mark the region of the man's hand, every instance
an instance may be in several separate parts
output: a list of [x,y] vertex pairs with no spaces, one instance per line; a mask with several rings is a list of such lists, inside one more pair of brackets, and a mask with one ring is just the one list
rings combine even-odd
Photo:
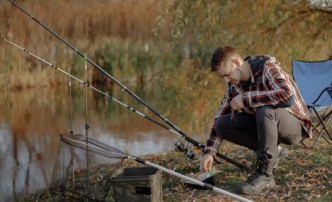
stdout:
[[234,111],[235,110],[238,111],[242,109],[243,108],[244,108],[243,100],[242,95],[243,94],[240,94],[236,96],[231,100],[230,105]]
[[204,172],[209,171],[211,170],[213,162],[213,156],[210,154],[204,154],[201,160],[200,165],[200,170]]

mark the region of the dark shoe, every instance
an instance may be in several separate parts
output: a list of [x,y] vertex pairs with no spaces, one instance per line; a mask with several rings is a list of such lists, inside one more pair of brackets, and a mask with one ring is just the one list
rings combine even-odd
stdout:
[[275,162],[275,164],[273,168],[276,169],[278,165],[278,162],[282,160],[286,157],[289,150],[285,147],[283,147],[283,146],[279,144],[277,148],[278,156]]
[[264,174],[263,174],[258,170],[256,170],[251,176],[247,178],[247,180],[237,185],[235,188],[236,191],[243,194],[259,194],[265,189],[270,189],[276,186],[275,182],[274,177],[273,175],[268,176]]

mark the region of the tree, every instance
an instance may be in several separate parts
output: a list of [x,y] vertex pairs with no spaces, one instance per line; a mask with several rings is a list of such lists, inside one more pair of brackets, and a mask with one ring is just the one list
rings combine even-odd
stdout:
[[195,0],[187,1],[183,0],[176,1],[162,0],[163,12],[159,18],[160,21],[165,16],[170,14],[172,27],[171,35],[176,43],[196,44],[198,47],[197,51],[201,57],[204,53],[199,50],[206,50],[220,44],[226,44],[234,46],[240,50],[244,54],[260,54],[267,53],[275,55],[284,63],[288,63],[295,59],[308,60],[319,60],[326,59],[332,55],[330,38],[332,34],[332,3],[327,0],[240,0],[230,1],[232,0]]
[[195,0],[188,1],[184,0],[171,1],[167,0],[161,0],[157,1],[162,5],[162,14],[157,18],[158,26],[153,32],[158,33],[164,24],[171,24],[170,34],[176,47],[189,49],[190,55],[189,59],[184,57],[184,62],[178,67],[169,71],[163,69],[162,79],[160,80],[165,86],[175,90],[176,96],[171,110],[181,118],[181,125],[191,132],[197,132],[209,126],[210,121],[223,97],[222,93],[226,85],[214,78],[209,69],[209,60],[214,50],[221,45],[230,45],[236,47],[244,57],[248,55],[268,54],[273,55],[280,61],[283,68],[290,74],[292,60],[325,60],[332,56],[331,46],[332,30],[332,10],[330,1],[298,0]]

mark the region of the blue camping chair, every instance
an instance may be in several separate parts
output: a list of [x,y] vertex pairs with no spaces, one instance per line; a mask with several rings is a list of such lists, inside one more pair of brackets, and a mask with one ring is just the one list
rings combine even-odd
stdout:
[[[313,132],[317,132],[318,136],[314,143],[312,147],[314,147],[320,137],[324,137],[325,141],[331,144],[329,140],[332,140],[331,134],[329,132],[327,128],[329,122],[332,116],[332,60],[318,61],[304,61],[294,60],[292,64],[292,71],[293,77],[308,108],[310,113],[309,115],[312,120],[313,124]],[[324,131],[328,137],[323,136]],[[306,146],[303,139],[302,144]]]

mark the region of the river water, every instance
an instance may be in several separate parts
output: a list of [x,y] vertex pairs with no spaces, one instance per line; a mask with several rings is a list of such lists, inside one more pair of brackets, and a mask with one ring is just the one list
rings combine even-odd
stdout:
[[[174,144],[180,137],[122,106],[89,88],[87,92],[87,101],[85,97],[85,87],[77,85],[72,87],[70,99],[68,87],[64,86],[52,88],[29,89],[12,92],[1,92],[0,107],[0,201],[14,201],[16,195],[33,192],[46,187],[50,183],[60,141],[60,134],[67,134],[71,130],[76,134],[84,135],[88,132],[88,136],[124,151],[128,151],[133,155],[137,156],[174,150]],[[156,110],[155,106],[164,108],[171,107],[170,103],[161,97],[161,91],[152,86],[141,85],[128,88]],[[122,91],[117,85],[113,87],[100,87],[103,91],[150,117],[169,127],[166,123],[161,120],[126,92]],[[201,142],[203,137],[190,136]],[[84,128],[86,124],[90,125],[88,131]],[[176,120],[171,121],[176,124]]]

